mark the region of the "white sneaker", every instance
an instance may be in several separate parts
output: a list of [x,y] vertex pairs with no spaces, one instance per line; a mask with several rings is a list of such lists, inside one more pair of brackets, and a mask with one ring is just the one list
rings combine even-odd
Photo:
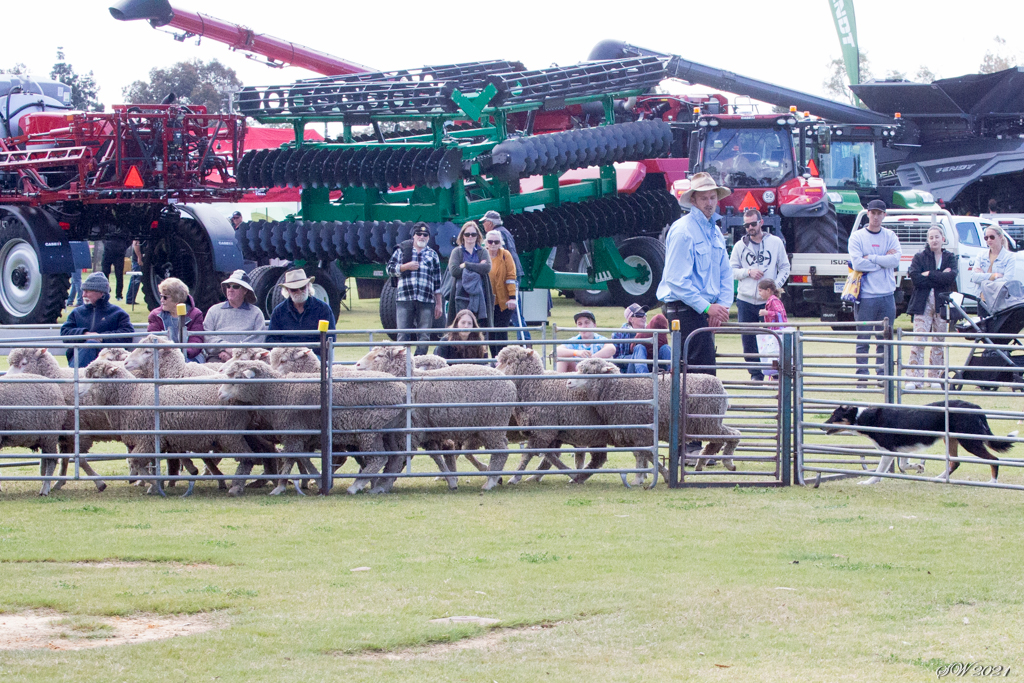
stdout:
[[931,385],[932,388],[937,390],[941,390],[943,389],[943,385],[942,384],[937,382],[933,382]]
[[905,390],[915,390],[918,388],[918,384],[914,382],[909,382],[905,384]]

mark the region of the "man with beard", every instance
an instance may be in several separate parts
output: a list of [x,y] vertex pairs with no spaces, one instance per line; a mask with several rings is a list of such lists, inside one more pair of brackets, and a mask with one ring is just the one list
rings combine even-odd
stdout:
[[[285,280],[282,284],[282,294],[286,299],[276,306],[271,315],[269,331],[281,331],[304,330],[317,331],[319,319],[329,321],[328,329],[335,329],[336,320],[329,306],[313,296],[313,277],[306,277],[304,269],[295,269],[285,273]],[[319,333],[308,335],[281,335],[267,334],[266,343],[270,345],[292,342],[309,343],[314,351],[319,354]]]

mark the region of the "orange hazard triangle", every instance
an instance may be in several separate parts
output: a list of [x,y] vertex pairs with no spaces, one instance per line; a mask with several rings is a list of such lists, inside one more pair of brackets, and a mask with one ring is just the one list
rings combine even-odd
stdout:
[[125,188],[139,189],[144,187],[144,182],[139,171],[135,165],[132,165],[129,170],[124,181]]
[[739,203],[738,209],[746,210],[747,209],[759,209],[758,205],[751,192],[746,192],[744,198],[740,204]]

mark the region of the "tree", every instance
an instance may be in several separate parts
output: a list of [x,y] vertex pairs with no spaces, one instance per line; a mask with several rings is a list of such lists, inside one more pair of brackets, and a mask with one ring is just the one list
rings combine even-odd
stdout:
[[895,69],[891,69],[886,72],[885,80],[892,81],[903,81],[907,80],[906,73]]
[[915,76],[915,80],[916,82],[929,84],[939,79],[939,76],[933,72],[927,67],[921,64]]
[[[829,76],[823,83],[825,93],[840,101],[855,104],[853,93],[849,89],[849,84],[844,61],[841,56],[828,62]],[[860,50],[859,57],[860,81],[864,82],[872,78],[870,63],[866,53]]]
[[204,64],[201,60],[195,60],[179,62],[165,69],[153,68],[149,73],[149,82],[136,81],[122,90],[126,102],[139,103],[159,103],[169,94],[173,92],[176,96],[176,103],[187,105],[204,105],[210,113],[225,113],[229,111],[231,94],[238,91],[242,85],[234,70],[225,66],[215,59]]
[[50,78],[70,86],[72,90],[71,106],[74,110],[103,112],[106,106],[97,99],[99,88],[95,80],[94,74],[91,70],[86,74],[78,75],[70,64],[65,61],[65,55],[62,47],[57,47],[57,61],[53,66],[49,74]]
[[979,72],[984,74],[993,73],[1011,68],[1017,65],[1016,59],[1011,55],[1006,55],[1004,51],[1006,46],[1006,40],[997,36],[993,39],[997,46],[994,52],[990,50],[987,51],[979,68]]
[[27,68],[25,64],[20,62],[13,65],[13,66],[6,69],[0,69],[0,73],[4,73],[12,75],[27,75]]

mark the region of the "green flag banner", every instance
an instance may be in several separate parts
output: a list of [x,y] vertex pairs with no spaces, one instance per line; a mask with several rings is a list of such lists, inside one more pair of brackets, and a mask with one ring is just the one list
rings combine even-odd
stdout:
[[840,43],[847,74],[851,85],[859,84],[860,80],[859,65],[859,53],[853,0],[828,0],[831,6],[834,21]]

